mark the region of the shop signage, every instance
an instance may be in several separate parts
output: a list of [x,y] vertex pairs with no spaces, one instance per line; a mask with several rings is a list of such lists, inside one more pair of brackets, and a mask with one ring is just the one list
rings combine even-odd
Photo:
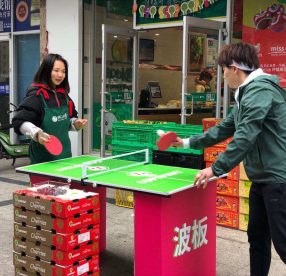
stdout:
[[133,11],[136,16],[136,27],[143,27],[147,25],[150,25],[182,21],[183,16],[187,15],[201,18],[216,19],[221,19],[226,17],[226,8],[227,0],[211,0],[207,1],[185,0],[138,0],[134,6]]
[[197,219],[193,220],[192,224],[191,225],[187,225],[187,223],[183,223],[182,228],[176,227],[175,226],[174,231],[176,234],[174,238],[173,236],[173,241],[176,243],[174,251],[174,257],[178,257],[183,255],[186,253],[190,252],[199,248],[208,243],[208,240],[206,239],[207,231],[207,216],[204,217],[198,220]]
[[10,32],[11,30],[11,0],[0,0],[0,33],[6,32]]
[[14,3],[14,14],[15,12],[14,21],[14,31],[22,31],[39,30],[40,28],[40,0],[16,0]]
[[243,33],[242,35],[243,41],[248,42],[257,46],[259,50],[259,58],[261,67],[265,72],[278,75],[280,79],[280,85],[286,88],[286,4],[281,1],[271,1],[270,5],[268,0],[261,0],[258,5],[254,3],[244,1],[243,12]]

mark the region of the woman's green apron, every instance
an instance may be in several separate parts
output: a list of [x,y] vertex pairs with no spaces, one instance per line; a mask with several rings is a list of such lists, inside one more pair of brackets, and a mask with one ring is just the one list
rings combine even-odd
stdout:
[[70,119],[68,109],[68,104],[64,106],[57,107],[51,108],[48,107],[44,98],[42,94],[39,94],[42,98],[45,108],[45,113],[43,121],[40,127],[45,133],[51,134],[57,137],[61,142],[63,146],[63,150],[61,154],[57,156],[52,155],[46,150],[44,146],[39,143],[32,140],[30,146],[30,157],[32,164],[50,161],[71,157],[71,144],[68,133],[70,128]]

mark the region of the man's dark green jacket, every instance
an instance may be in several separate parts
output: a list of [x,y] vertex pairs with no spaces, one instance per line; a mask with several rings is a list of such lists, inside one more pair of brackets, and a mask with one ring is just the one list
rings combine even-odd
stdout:
[[208,147],[233,136],[233,141],[228,144],[226,151],[221,154],[212,166],[214,174],[218,176],[228,172],[243,161],[247,175],[251,181],[260,183],[279,182],[286,182],[286,92],[277,85],[278,79],[274,75],[261,74],[240,87],[237,102],[230,114],[221,123],[205,132],[204,134],[190,138],[190,146],[193,148],[199,148]]

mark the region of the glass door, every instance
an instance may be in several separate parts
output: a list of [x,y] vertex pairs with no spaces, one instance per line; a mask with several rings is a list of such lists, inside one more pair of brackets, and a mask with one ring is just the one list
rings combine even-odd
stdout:
[[105,156],[105,149],[111,149],[112,127],[112,122],[134,119],[137,117],[137,89],[138,51],[137,34],[133,30],[129,29],[108,26],[103,24],[102,27],[102,69],[101,92],[101,104],[100,109],[101,119],[100,123],[101,139],[100,153],[102,157]]
[[[184,16],[183,21],[183,53],[182,76],[182,99],[181,120],[181,124],[186,124],[188,116],[191,120],[192,115],[197,112],[203,113],[207,111],[207,109],[212,110],[212,104],[216,108],[215,112],[218,119],[220,117],[221,97],[221,70],[220,66],[216,66],[216,57],[214,58],[222,44],[222,39],[223,23],[218,21],[192,17],[188,16]],[[215,86],[214,91],[208,92],[210,88],[205,85],[206,80],[201,81],[201,76],[210,74],[210,77],[215,79]],[[198,79],[198,85],[194,91],[188,91],[187,87],[191,87],[187,84],[188,77],[191,73],[195,80]]]
[[[10,63],[9,38],[5,36],[3,37],[0,36],[0,123],[1,125],[5,125],[9,124],[9,113],[6,112],[9,110],[10,92]],[[9,132],[7,129],[7,133]]]

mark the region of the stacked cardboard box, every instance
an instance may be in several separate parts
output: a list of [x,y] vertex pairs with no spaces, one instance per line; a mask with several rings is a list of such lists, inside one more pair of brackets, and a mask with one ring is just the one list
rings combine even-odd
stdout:
[[[217,188],[217,192],[216,207],[217,208],[216,215],[218,225],[226,226],[234,228],[239,228],[239,167],[237,166],[230,172],[228,174],[227,178],[221,178],[216,181]],[[233,139],[230,138],[212,147],[205,149],[204,154],[204,159],[206,162],[206,167],[210,167],[215,160],[216,160],[220,153],[224,152],[228,143]],[[204,131],[220,122],[220,119],[211,118],[202,119]]]
[[249,193],[251,185],[251,182],[246,175],[243,163],[240,163],[240,170],[239,189],[239,200],[240,204],[239,213],[239,229],[245,231],[247,230],[248,223],[249,217]]
[[74,276],[81,275],[99,275],[99,198],[98,194],[61,186],[57,183],[46,183],[40,186],[17,191],[13,193],[14,205],[14,257],[15,275],[70,275]]

